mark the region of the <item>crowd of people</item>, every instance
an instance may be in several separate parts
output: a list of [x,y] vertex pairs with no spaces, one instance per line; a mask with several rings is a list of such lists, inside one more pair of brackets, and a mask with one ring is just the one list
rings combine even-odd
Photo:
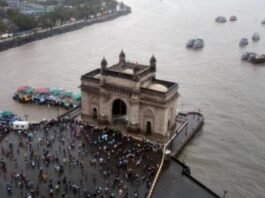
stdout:
[[[162,154],[162,146],[157,144],[153,144],[145,140],[136,140],[129,136],[124,136],[118,131],[109,128],[93,126],[71,119],[56,119],[45,122],[30,127],[29,131],[4,131],[10,134],[1,140],[0,165],[0,193],[16,197],[24,197],[28,198],[33,197],[83,197],[87,198],[91,197],[112,198],[116,197],[129,198],[146,197],[152,184],[153,180],[158,169]],[[1,135],[4,128],[0,128]]]

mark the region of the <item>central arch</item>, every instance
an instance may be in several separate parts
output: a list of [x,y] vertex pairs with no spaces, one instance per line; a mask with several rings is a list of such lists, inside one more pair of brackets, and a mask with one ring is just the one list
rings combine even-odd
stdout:
[[127,113],[127,108],[125,103],[120,99],[116,99],[116,101],[115,99],[112,105],[112,114],[115,115],[120,115],[120,116],[128,114]]
[[112,106],[112,121],[115,123],[126,123],[128,122],[127,109],[126,103],[122,100],[121,99],[117,99],[113,101]]

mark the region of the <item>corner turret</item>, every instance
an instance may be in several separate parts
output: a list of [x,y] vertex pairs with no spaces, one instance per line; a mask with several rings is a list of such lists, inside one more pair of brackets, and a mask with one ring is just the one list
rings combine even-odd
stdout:
[[125,54],[123,50],[122,49],[119,55],[119,63],[123,63],[123,65],[126,61],[126,59],[124,58],[126,58]]
[[104,71],[105,70],[106,70],[108,62],[107,64],[107,62],[104,56],[101,62],[101,75]]
[[152,70],[156,72],[156,59],[154,55],[152,55],[152,57],[150,59],[150,66],[152,69]]

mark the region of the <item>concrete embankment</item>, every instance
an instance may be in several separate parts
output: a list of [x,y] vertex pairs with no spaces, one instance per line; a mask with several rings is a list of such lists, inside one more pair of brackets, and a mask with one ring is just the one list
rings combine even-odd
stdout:
[[46,38],[52,36],[72,31],[83,28],[83,27],[112,20],[124,15],[131,13],[131,10],[128,6],[126,9],[118,11],[114,13],[95,18],[96,19],[78,21],[70,24],[66,24],[61,26],[55,27],[48,29],[41,30],[36,32],[32,32],[24,35],[18,36],[14,36],[13,38],[9,38],[4,40],[0,40],[0,51],[3,51],[8,49],[11,48],[23,45],[27,43]]

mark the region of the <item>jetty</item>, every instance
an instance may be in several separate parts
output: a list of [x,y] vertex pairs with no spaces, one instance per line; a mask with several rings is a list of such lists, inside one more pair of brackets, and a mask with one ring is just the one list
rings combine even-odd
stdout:
[[189,167],[185,164],[176,159],[185,147],[200,130],[204,123],[204,119],[203,115],[199,112],[189,112],[187,113],[179,113],[176,118],[177,122],[177,128],[175,132],[168,141],[168,142],[164,144],[163,153],[159,168],[148,195],[148,198],[156,198],[163,197],[166,193],[169,198],[177,197],[186,198],[194,197],[199,198],[220,198],[220,196],[214,192],[195,178],[191,176],[191,171]]

